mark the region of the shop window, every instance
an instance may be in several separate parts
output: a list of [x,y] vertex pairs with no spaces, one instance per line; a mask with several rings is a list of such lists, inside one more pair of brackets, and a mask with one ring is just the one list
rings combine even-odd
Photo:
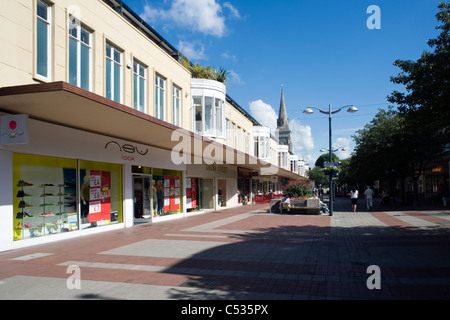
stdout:
[[181,213],[183,212],[182,205],[182,185],[181,181],[182,175],[181,171],[158,169],[153,169],[153,213],[154,217],[158,217],[172,214]]
[[14,154],[13,159],[13,178],[14,210],[13,214],[14,240],[19,240],[45,236],[78,230],[79,224],[77,210],[78,206],[77,191],[77,160],[72,160],[48,157]]
[[[78,169],[78,160],[41,156],[18,154],[13,155],[13,192],[15,196],[13,201],[14,211],[13,223],[14,233],[14,240],[19,240],[52,235],[105,225],[122,222],[122,171],[119,165],[80,161],[80,169]],[[80,191],[76,186],[81,186]]]
[[122,174],[121,165],[84,161],[80,161],[80,170],[79,174],[80,188],[80,206],[81,228],[82,229],[118,223],[123,221],[122,212]]

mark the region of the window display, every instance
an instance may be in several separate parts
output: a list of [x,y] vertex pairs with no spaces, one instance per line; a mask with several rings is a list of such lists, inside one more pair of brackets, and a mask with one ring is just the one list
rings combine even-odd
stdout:
[[81,229],[122,222],[122,182],[121,165],[101,163],[86,161],[80,161],[80,201]]
[[15,196],[14,202],[14,206],[17,210],[14,217],[14,240],[20,240],[78,230],[76,179],[77,160],[60,159],[48,157],[34,156],[14,154],[14,181],[16,181],[13,192]]
[[181,213],[182,211],[181,199],[182,195],[181,188],[181,172],[171,170],[157,169],[153,169],[153,207],[154,217],[170,214]]
[[[14,168],[13,176],[14,182],[13,188],[15,213],[13,218],[14,230],[14,240],[20,240],[51,235],[114,223],[122,222],[122,197],[121,166],[117,165],[92,162],[80,161],[80,170],[78,170],[78,160],[20,154],[14,154],[13,158]],[[80,186],[79,192],[77,188],[78,182]],[[80,216],[78,211],[80,206]]]

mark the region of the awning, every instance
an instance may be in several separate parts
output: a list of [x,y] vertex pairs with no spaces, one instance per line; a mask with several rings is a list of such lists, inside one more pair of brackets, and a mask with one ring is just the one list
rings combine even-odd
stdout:
[[189,131],[173,125],[96,94],[64,82],[54,82],[52,83],[34,84],[0,88],[0,111],[11,114],[28,114],[30,118],[47,122],[142,144],[168,150],[178,149],[183,141],[183,152],[190,153],[188,159],[193,163],[209,163],[213,160],[229,165],[235,165],[268,175],[274,174],[291,179],[306,179],[287,170],[270,165],[254,157]]

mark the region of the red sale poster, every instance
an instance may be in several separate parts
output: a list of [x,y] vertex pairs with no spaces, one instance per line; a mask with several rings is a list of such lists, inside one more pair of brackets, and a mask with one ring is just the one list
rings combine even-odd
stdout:
[[89,222],[95,222],[105,220],[110,220],[111,204],[111,193],[110,189],[111,185],[111,177],[110,172],[96,171],[90,171],[90,190],[89,213]]

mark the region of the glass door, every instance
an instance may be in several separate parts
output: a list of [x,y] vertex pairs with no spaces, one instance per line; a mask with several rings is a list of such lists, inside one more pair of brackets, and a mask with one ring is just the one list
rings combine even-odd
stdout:
[[135,224],[150,223],[152,219],[152,179],[151,175],[141,175],[137,176],[133,176],[133,186],[134,198],[133,196],[134,204],[134,220]]

